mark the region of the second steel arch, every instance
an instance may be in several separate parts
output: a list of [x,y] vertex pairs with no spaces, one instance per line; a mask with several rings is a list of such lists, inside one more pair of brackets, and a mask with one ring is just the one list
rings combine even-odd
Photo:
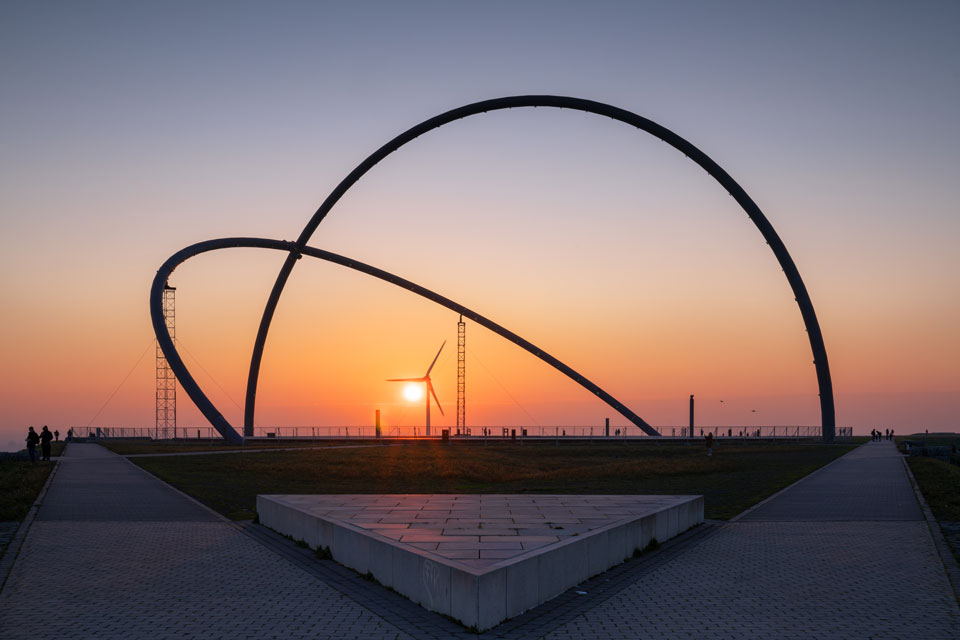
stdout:
[[575,97],[543,95],[525,95],[499,98],[472,103],[440,114],[408,129],[376,150],[345,177],[327,197],[304,228],[283,264],[266,303],[252,353],[244,408],[244,436],[253,434],[257,384],[264,346],[271,322],[282,292],[300,253],[306,246],[318,226],[333,207],[355,183],[379,162],[404,145],[428,132],[460,119],[487,112],[514,108],[545,107],[577,110],[603,116],[632,126],[653,135],[685,154],[725,188],[749,216],[771,248],[785,274],[796,299],[809,338],[818,382],[823,440],[833,442],[835,429],[835,410],[831,377],[823,338],[813,305],[799,272],[782,241],[758,206],[732,177],[707,155],[691,143],[667,128],[637,114],[607,104]]

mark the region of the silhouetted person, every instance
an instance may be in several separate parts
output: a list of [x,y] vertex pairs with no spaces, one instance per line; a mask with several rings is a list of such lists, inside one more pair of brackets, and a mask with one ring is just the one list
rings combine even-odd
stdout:
[[68,441],[72,441],[73,437],[73,428],[69,428],[67,434],[67,439]]
[[40,441],[40,437],[35,431],[33,426],[30,426],[28,432],[26,439],[27,449],[30,456],[31,462],[36,463],[36,446]]
[[55,440],[59,442],[59,437],[60,433],[59,430],[55,430],[54,432]]
[[51,442],[53,439],[53,434],[49,431],[48,427],[44,424],[40,436],[42,460],[49,461],[51,454]]
[[705,439],[707,451],[707,456],[712,456],[713,434],[711,433],[707,433]]

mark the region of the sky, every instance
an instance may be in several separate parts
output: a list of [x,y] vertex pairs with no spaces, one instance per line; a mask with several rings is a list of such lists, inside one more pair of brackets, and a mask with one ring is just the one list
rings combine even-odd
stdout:
[[[352,168],[396,133],[450,108],[487,98],[527,94],[569,95],[609,103],[654,120],[699,146],[747,190],[779,233],[803,276],[822,326],[833,377],[839,427],[954,431],[960,411],[960,179],[960,39],[960,6],[952,2],[57,2],[5,0],[0,12],[0,450],[20,447],[28,425],[153,427],[155,358],[147,295],[156,270],[169,255],[194,242],[233,235],[294,240],[323,199]],[[800,314],[775,258],[743,211],[705,172],[667,144],[621,123],[567,110],[517,109],[472,117],[432,132],[392,155],[361,180],[321,224],[310,244],[371,263],[446,295],[523,336],[587,376],[654,425],[685,425],[689,394],[696,394],[698,423],[709,425],[817,425],[820,419],[815,370]],[[431,376],[445,414],[432,416],[434,426],[455,424],[457,315],[395,287],[331,264],[303,259],[291,276],[267,339],[257,405],[257,426],[370,425],[378,408],[386,426],[423,424],[423,409],[386,378],[421,376],[444,339],[448,342]],[[247,369],[260,314],[284,255],[249,248],[196,257],[175,270],[177,340],[188,366],[227,419],[239,428]],[[467,323],[467,425],[594,425],[627,422],[582,388],[512,344]],[[178,407],[179,426],[207,425],[183,392]]]

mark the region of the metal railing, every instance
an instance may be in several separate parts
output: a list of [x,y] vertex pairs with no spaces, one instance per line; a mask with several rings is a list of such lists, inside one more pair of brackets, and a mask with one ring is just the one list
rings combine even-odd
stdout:
[[[657,427],[661,437],[649,436],[633,425],[610,425],[609,433],[605,425],[579,426],[473,426],[457,431],[454,427],[432,426],[431,437],[439,438],[444,430],[449,430],[451,438],[517,438],[617,439],[674,440],[689,439],[688,427]],[[323,439],[426,438],[424,426],[403,426],[383,427],[378,435],[376,427],[371,425],[353,426],[290,426],[256,427],[253,438]],[[73,436],[79,438],[95,438],[171,440],[220,439],[220,434],[210,426],[160,429],[149,427],[73,427]],[[821,437],[821,426],[779,426],[706,426],[694,428],[693,438],[705,437],[709,433],[718,438],[775,439],[809,439]],[[835,435],[839,440],[852,437],[852,427],[837,427]]]

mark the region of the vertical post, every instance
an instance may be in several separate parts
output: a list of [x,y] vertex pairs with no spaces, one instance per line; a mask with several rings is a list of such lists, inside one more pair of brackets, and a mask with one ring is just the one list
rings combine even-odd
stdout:
[[610,435],[610,421],[609,417],[605,419],[605,437],[609,437]]
[[375,435],[378,440],[381,436],[381,416],[380,409],[376,409],[375,416]]
[[688,434],[691,439],[694,437],[694,395],[691,393],[689,401],[689,429]]

